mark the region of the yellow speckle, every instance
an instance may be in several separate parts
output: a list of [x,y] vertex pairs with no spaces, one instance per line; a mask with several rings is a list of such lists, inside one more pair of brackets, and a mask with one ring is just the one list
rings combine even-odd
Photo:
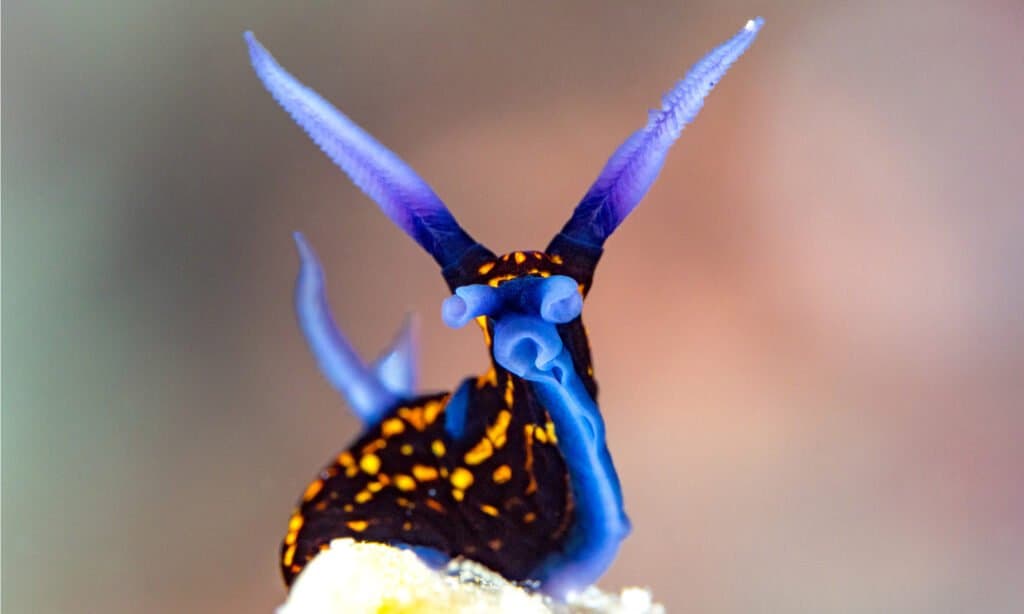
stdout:
[[346,524],[350,530],[357,532],[361,532],[365,530],[368,526],[368,522],[364,520],[354,520],[350,521],[347,521]]
[[482,275],[486,274],[494,268],[496,264],[495,262],[489,262],[482,265],[478,268],[478,273]]
[[351,512],[354,510],[354,506],[351,504],[345,504],[342,509],[346,512]]
[[514,381],[512,377],[507,378],[506,388],[504,394],[505,407],[512,408],[514,403]]
[[401,497],[397,497],[396,502],[400,507],[407,508],[411,508],[415,507],[407,498]]
[[314,509],[317,511],[322,511],[326,510],[328,503],[329,502],[325,499],[324,499],[315,504]]
[[373,493],[379,492],[383,488],[383,484],[379,482],[371,482],[366,485],[366,489]]
[[495,469],[492,475],[493,481],[498,484],[503,484],[511,480],[512,474],[510,466],[506,464],[500,466]]
[[457,467],[452,471],[450,479],[453,486],[458,489],[464,490],[470,487],[474,480],[472,473],[467,469],[463,467]]
[[337,460],[340,465],[347,468],[354,466],[354,460],[353,456],[350,452],[346,451],[338,455]]
[[354,496],[355,502],[361,504],[365,503],[371,500],[373,496],[371,492],[367,490],[362,490]]
[[379,457],[374,454],[368,454],[360,458],[359,464],[361,469],[365,472],[372,475],[376,474],[379,471],[381,463]]
[[412,444],[403,444],[400,449],[401,454],[407,456],[411,456],[414,450]]
[[381,434],[385,437],[389,437],[400,434],[404,431],[405,428],[403,422],[397,418],[390,418],[382,422],[381,427]]
[[433,467],[417,464],[412,467],[412,472],[415,479],[422,482],[425,481],[429,481],[437,479],[438,475],[438,471]]
[[290,546],[296,542],[297,538],[297,533],[294,532],[290,532],[286,534],[285,540],[285,544]]
[[318,479],[309,484],[303,495],[303,500],[307,502],[312,500],[322,489],[324,484],[322,480]]
[[353,465],[353,466],[346,468],[345,475],[350,478],[355,476],[358,472],[358,468],[357,467]]
[[515,262],[518,264],[523,264],[526,260],[526,256],[524,253],[520,252],[515,252],[514,255]]
[[404,474],[396,474],[394,477],[394,484],[399,490],[406,491],[410,491],[415,490],[417,483],[412,477]]
[[444,456],[446,452],[445,444],[440,440],[434,440],[431,445],[432,452],[436,457],[440,458]]
[[481,504],[479,507],[482,512],[493,517],[498,517],[499,513],[498,509],[493,506],[486,504]]
[[441,467],[439,471],[440,472],[440,476],[444,478],[447,478],[449,474],[447,468],[443,467]]
[[452,495],[455,500],[459,502],[463,501],[464,497],[464,491],[457,489],[452,490]]
[[536,514],[533,512],[527,512],[523,517],[523,521],[526,523],[531,523],[535,521],[536,519]]
[[554,423],[550,420],[545,423],[545,429],[547,436],[551,443],[557,443],[557,440]]
[[594,374],[594,370],[592,365],[588,365],[586,371],[588,375],[592,377]]
[[495,447],[500,449],[506,442],[507,438],[507,429],[511,420],[511,413],[506,410],[501,410],[496,417],[494,424],[488,426],[486,430],[487,436],[493,443]]
[[560,255],[556,254],[550,254],[549,257],[552,262],[560,265],[564,263],[563,259]]
[[297,532],[303,526],[304,520],[302,516],[298,513],[295,513],[289,520],[289,532]]
[[406,531],[410,531],[412,528],[412,523],[408,521],[405,521],[402,526],[402,529]]
[[493,446],[490,440],[486,438],[484,438],[464,455],[464,461],[469,465],[476,465],[481,463],[491,456],[493,452]]
[[489,286],[493,287],[497,287],[503,282],[511,280],[516,278],[516,275],[512,274],[508,274],[506,275],[502,275],[492,278],[487,282]]
[[293,561],[296,548],[296,544],[290,544],[282,558],[284,566],[290,566]]

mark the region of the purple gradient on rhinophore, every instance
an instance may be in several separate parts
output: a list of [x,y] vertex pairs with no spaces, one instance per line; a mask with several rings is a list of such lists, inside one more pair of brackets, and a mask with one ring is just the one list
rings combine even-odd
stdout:
[[323,272],[316,255],[301,233],[295,232],[294,237],[301,262],[300,271],[297,278],[294,299],[298,323],[317,362],[322,373],[333,386],[345,396],[354,412],[367,425],[375,424],[389,408],[398,402],[398,398],[379,382],[374,372],[365,365],[346,338],[339,331],[334,321],[326,298]]
[[599,248],[642,199],[658,175],[670,147],[676,141],[684,127],[695,118],[702,107],[705,98],[735,60],[739,58],[752,43],[763,24],[763,19],[757,18],[749,21],[736,35],[713,50],[695,64],[681,81],[663,97],[661,109],[651,112],[646,126],[629,137],[610,158],[594,183],[578,205],[562,233],[576,240]]
[[460,287],[455,290],[455,294],[447,298],[442,304],[442,319],[449,327],[460,328],[475,318],[484,315],[493,315],[494,311],[501,306],[501,297],[497,289],[481,284],[473,284]]
[[341,168],[362,191],[375,201],[388,217],[435,258],[442,268],[452,264],[476,243],[459,225],[434,191],[403,161],[314,91],[297,80],[277,63],[271,54],[259,43],[250,31],[243,35],[248,45],[252,66],[265,87],[277,101],[336,165]]
[[418,375],[419,325],[418,318],[413,314],[409,314],[406,318],[399,332],[389,347],[374,363],[373,370],[377,379],[387,390],[400,397],[409,398],[415,395]]

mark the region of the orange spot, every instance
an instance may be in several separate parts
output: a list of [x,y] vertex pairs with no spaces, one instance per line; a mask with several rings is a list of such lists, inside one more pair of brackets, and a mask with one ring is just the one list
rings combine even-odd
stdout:
[[412,477],[404,474],[396,474],[394,477],[394,484],[399,490],[406,491],[411,491],[416,489],[417,483]]
[[488,385],[493,386],[497,386],[497,377],[496,370],[492,367],[484,374],[477,377],[476,386],[479,390],[480,389]]
[[352,512],[354,508],[355,507],[351,504],[345,504],[342,509],[346,512]]
[[373,496],[371,492],[367,490],[362,490],[354,496],[354,501],[359,504],[365,503],[371,500]]
[[291,544],[293,545],[289,545],[283,556],[283,563],[285,566],[289,566],[293,563],[294,556],[296,549],[296,544]]
[[412,472],[415,479],[422,482],[425,481],[429,481],[437,479],[438,475],[438,471],[433,467],[417,464],[412,467]]
[[382,485],[386,486],[391,483],[389,482],[391,481],[387,474],[380,474],[377,479]]
[[507,465],[502,465],[495,469],[492,475],[493,481],[498,484],[503,484],[511,480],[512,474],[510,466],[506,464]]
[[534,435],[540,443],[548,443],[548,439],[546,431],[540,426],[534,426]]
[[402,529],[406,531],[410,531],[412,528],[412,523],[408,521],[405,521],[402,526]]
[[[510,412],[506,410],[501,410],[498,414],[493,425],[488,426],[486,430],[487,436],[496,448],[500,448],[506,443],[507,437],[507,429],[510,423],[512,417]],[[513,378],[509,378],[510,383]],[[509,395],[512,393],[505,393]]]
[[526,260],[526,256],[524,253],[520,252],[515,252],[513,256],[516,263],[519,264],[523,264]]
[[318,479],[309,484],[303,495],[303,500],[307,502],[312,500],[322,489],[324,484],[323,481]]
[[445,444],[440,440],[434,440],[431,445],[432,452],[436,457],[440,458],[444,456],[446,452]]
[[346,468],[354,466],[354,460],[353,456],[350,452],[346,451],[338,455],[337,460],[339,464]]
[[379,457],[372,453],[364,456],[360,459],[359,464],[361,469],[368,474],[373,475],[379,471],[381,463]]
[[413,446],[410,444],[403,444],[400,449],[401,454],[407,456],[412,455],[413,451]]
[[450,481],[453,486],[458,489],[465,490],[473,484],[474,479],[472,473],[467,469],[463,467],[456,467],[451,474]]
[[486,274],[490,271],[496,266],[496,262],[489,262],[482,265],[478,268],[478,273],[482,275]]
[[545,425],[545,429],[547,436],[551,443],[557,443],[557,438],[555,430],[555,426],[552,421],[548,420]]
[[426,429],[426,424],[424,416],[424,412],[422,407],[416,407],[412,408],[402,408],[398,410],[398,415],[405,420],[418,431],[422,431]]
[[437,501],[433,499],[427,499],[425,503],[430,508],[439,513],[445,513],[446,511],[442,504]]
[[424,408],[424,419],[427,425],[433,424],[443,407],[442,400],[434,400],[427,403]]
[[373,493],[379,492],[383,488],[383,484],[379,482],[371,482],[366,485],[366,489]]
[[525,440],[524,448],[526,457],[525,460],[525,468],[530,480],[525,490],[525,494],[531,494],[537,490],[537,484],[533,469],[534,460],[533,453],[533,434],[534,430],[532,425],[524,425],[524,432]]
[[346,524],[350,530],[357,532],[361,532],[365,530],[368,526],[368,522],[364,520],[354,520],[350,521],[347,521]]
[[523,521],[526,523],[531,523],[535,521],[536,519],[536,514],[533,512],[527,512],[523,517]]
[[560,265],[564,263],[563,259],[560,255],[556,254],[550,254],[549,257],[552,262]]
[[459,502],[463,501],[464,497],[464,491],[456,489],[452,491],[452,495],[455,500]]
[[317,511],[322,511],[326,510],[328,504],[328,500],[321,500],[321,501],[317,503],[313,508]]
[[493,446],[490,440],[486,438],[484,438],[464,455],[464,461],[469,465],[477,465],[481,463],[491,456],[493,452]]
[[504,395],[505,407],[512,409],[514,402],[514,381],[512,377],[509,377],[507,380]]
[[346,468],[345,475],[350,478],[355,476],[358,472],[358,468],[357,467],[353,465],[353,466]]
[[384,437],[389,437],[400,434],[404,431],[405,428],[403,422],[397,418],[390,418],[382,422],[381,427],[381,432]]
[[499,513],[498,509],[493,506],[486,504],[481,504],[479,507],[482,512],[493,517],[498,517]]
[[289,532],[296,532],[302,527],[304,522],[304,518],[299,513],[295,513],[289,520]]
[[375,453],[377,451],[386,447],[386,442],[383,438],[378,438],[363,447],[361,451],[363,455]]
[[488,546],[493,550],[499,550],[503,545],[502,540],[496,538],[489,541]]

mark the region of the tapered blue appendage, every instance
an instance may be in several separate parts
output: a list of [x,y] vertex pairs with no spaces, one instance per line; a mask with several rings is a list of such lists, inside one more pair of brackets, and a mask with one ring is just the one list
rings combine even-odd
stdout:
[[361,190],[374,200],[388,217],[435,258],[442,268],[452,265],[476,243],[460,226],[433,190],[403,161],[314,91],[303,84],[282,68],[250,32],[245,32],[245,39],[248,44],[252,66],[267,90],[335,164],[342,169]]
[[753,42],[763,23],[762,18],[749,21],[736,35],[713,50],[693,66],[687,75],[662,100],[661,110],[651,112],[646,126],[628,138],[611,157],[592,186],[577,207],[561,233],[576,241],[595,247],[600,247],[645,195],[661,169],[668,151],[686,125],[694,119],[702,107],[705,98],[730,67]]
[[301,265],[295,288],[295,307],[299,325],[323,374],[334,387],[345,396],[353,410],[362,421],[368,425],[377,424],[384,414],[398,402],[398,397],[384,386],[358,356],[350,344],[337,329],[326,298],[323,272],[315,254],[300,232],[294,235],[301,261]]
[[406,319],[401,329],[391,345],[374,364],[374,370],[376,377],[385,388],[395,395],[402,398],[412,398],[415,394],[418,372],[418,318],[410,314]]

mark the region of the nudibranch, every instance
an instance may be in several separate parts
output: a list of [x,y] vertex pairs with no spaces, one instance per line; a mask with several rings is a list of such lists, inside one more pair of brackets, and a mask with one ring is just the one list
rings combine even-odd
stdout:
[[442,320],[454,328],[473,322],[480,326],[492,363],[483,375],[466,379],[451,393],[422,394],[416,391],[416,340],[407,325],[376,363],[364,363],[336,326],[326,300],[324,274],[313,250],[300,233],[294,234],[301,263],[294,297],[299,325],[324,376],[346,399],[366,428],[356,441],[332,459],[309,484],[290,519],[281,550],[280,568],[289,587],[304,566],[335,538],[347,537],[408,548],[435,565],[459,556],[474,560],[512,580],[531,583],[556,599],[591,585],[606,571],[630,529],[617,474],[607,447],[587,335],[580,316],[605,241],[642,199],[660,171],[669,148],[697,113],[714,85],[753,42],[763,22],[758,17],[699,61],[650,114],[646,126],[629,137],[612,155],[567,222],[544,251],[518,251],[498,257],[464,231],[434,191],[410,167],[323,98],[285,71],[248,31],[245,35],[254,69],[268,91],[314,141],[387,216],[435,259],[452,294],[441,305]]

